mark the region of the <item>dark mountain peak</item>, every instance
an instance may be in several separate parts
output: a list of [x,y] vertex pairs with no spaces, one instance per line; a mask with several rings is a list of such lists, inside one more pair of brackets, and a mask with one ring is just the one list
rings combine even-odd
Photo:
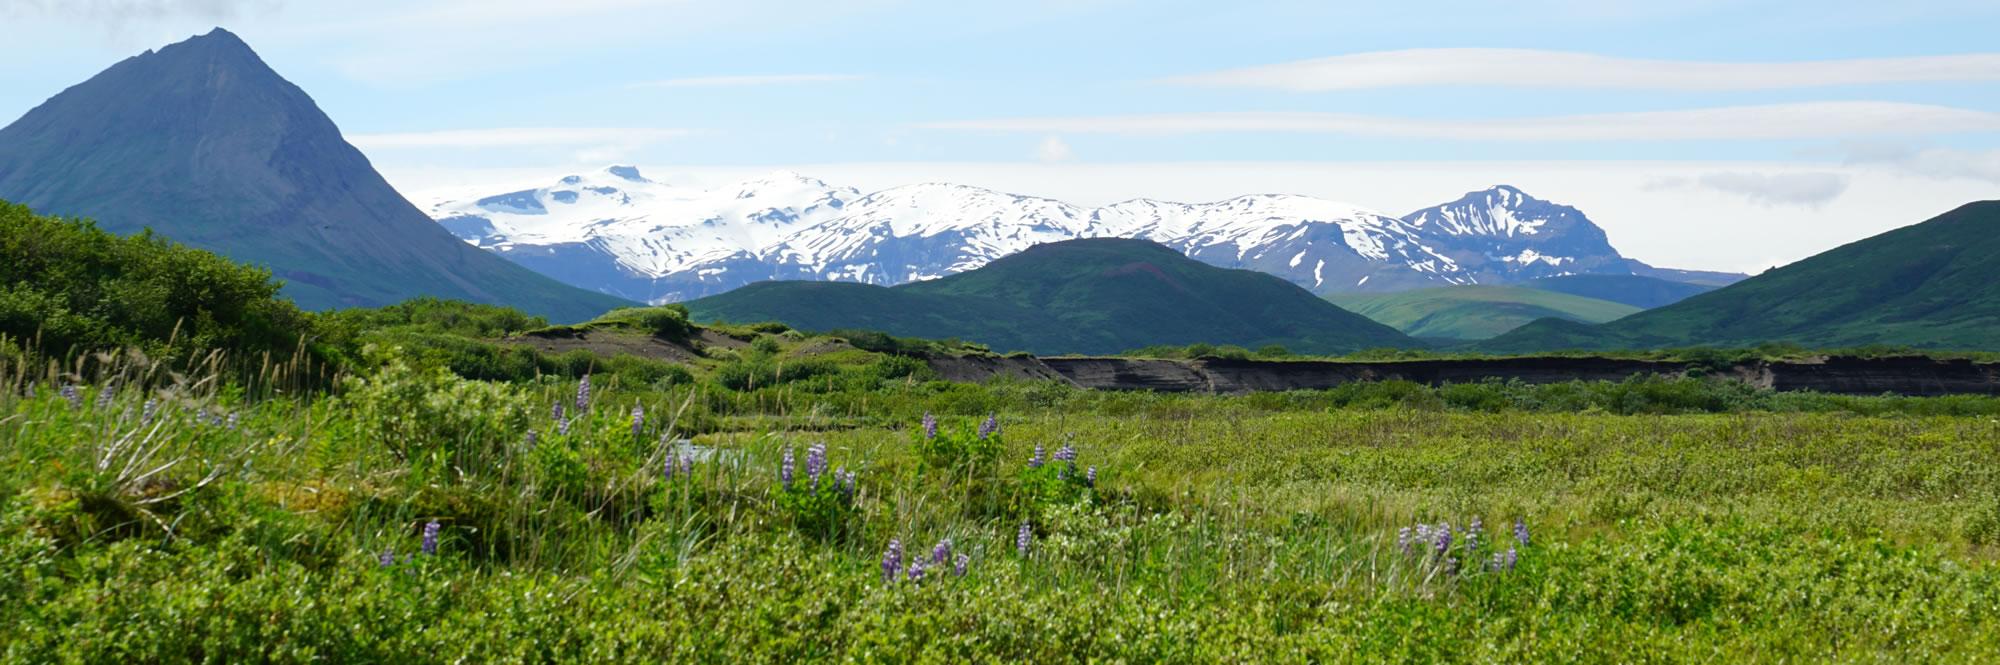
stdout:
[[622,302],[566,287],[461,242],[410,204],[385,181],[304,91],[282,78],[236,35],[220,29],[121,62],[52,97],[0,131],[0,198],[22,203],[46,214],[95,218],[108,232],[131,233],[147,227],[175,241],[267,267],[287,283],[285,293],[306,308],[384,305],[422,294],[513,305],[561,319],[586,319]]

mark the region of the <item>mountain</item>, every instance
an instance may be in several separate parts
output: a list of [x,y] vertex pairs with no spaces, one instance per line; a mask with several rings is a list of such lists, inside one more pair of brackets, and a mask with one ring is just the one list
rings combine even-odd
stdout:
[[307,308],[383,305],[423,294],[514,306],[558,320],[584,320],[624,301],[568,286],[461,243],[391,188],[302,90],[281,78],[234,34],[220,30],[127,59],[49,99],[0,131],[0,196],[48,214],[94,218],[103,229],[125,235],[149,228],[178,242],[268,267],[286,283],[283,293]]
[[868,329],[904,336],[955,338],[983,343],[997,349],[1043,353],[1110,353],[1152,345],[1234,344],[1253,348],[1276,343],[1296,352],[1340,353],[1375,347],[1412,347],[1420,344],[1392,329],[1344,310],[1276,277],[1245,270],[1220,269],[1191,259],[1172,248],[1144,240],[1098,238],[1040,244],[956,275],[890,287],[861,284],[795,281],[762,283],[686,303],[696,321],[780,321],[805,330]]
[[2000,351],[2000,200],[1965,205],[1928,221],[1874,236],[1679,302],[1593,327],[1562,321],[1539,321],[1482,344],[1481,348],[1498,352],[1527,352],[1567,348],[1593,349],[1698,346],[1745,346],[1779,341],[1824,348],[1883,344],[1940,349]]
[[1468,285],[1425,289],[1387,294],[1342,294],[1329,297],[1336,305],[1419,338],[1449,340],[1475,340],[1491,338],[1541,318],[1553,318],[1590,323],[1602,323],[1640,311],[1638,307],[1616,302],[1521,286]]
[[1616,302],[1642,309],[1661,307],[1713,290],[1718,287],[1704,284],[1669,281],[1664,279],[1634,275],[1610,275],[1586,274],[1549,277],[1521,283],[1524,287]]
[[1535,199],[1511,187],[1499,186],[1400,218],[1341,203],[1301,196],[1266,194],[1195,204],[1139,199],[1097,208],[955,184],[926,182],[865,194],[786,171],[714,189],[671,185],[642,178],[634,167],[618,166],[593,173],[566,175],[541,186],[436,202],[427,211],[462,239],[569,283],[652,302],[687,300],[769,280],[845,281],[888,286],[960,273],[1038,244],[1079,238],[1116,237],[1153,240],[1217,267],[1251,269],[1281,277],[1317,293],[1386,292],[1446,285],[1512,283],[1546,276],[1590,272],[1626,275],[1654,268],[1617,254],[1599,229],[1576,209]]

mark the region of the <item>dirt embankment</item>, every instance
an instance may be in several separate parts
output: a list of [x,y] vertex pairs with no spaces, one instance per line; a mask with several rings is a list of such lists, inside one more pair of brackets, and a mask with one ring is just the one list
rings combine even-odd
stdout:
[[977,382],[998,377],[1062,380],[1091,389],[1229,393],[1322,389],[1357,381],[1404,380],[1433,385],[1500,379],[1536,383],[1584,380],[1620,381],[1636,375],[1683,376],[1695,370],[1735,377],[1759,386],[1783,391],[1810,390],[1830,393],[1928,395],[1975,393],[2000,395],[2000,365],[1925,358],[1864,358],[1835,356],[1812,362],[1756,362],[1739,364],[1717,372],[1688,363],[1595,358],[1527,358],[1377,362],[1282,361],[1205,359],[1191,361],[1123,358],[932,358],[931,364],[946,381]]

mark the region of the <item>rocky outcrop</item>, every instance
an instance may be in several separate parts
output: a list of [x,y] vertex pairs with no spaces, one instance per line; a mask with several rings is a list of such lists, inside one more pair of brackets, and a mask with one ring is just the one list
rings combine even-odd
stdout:
[[1721,375],[1773,390],[1857,394],[1937,395],[1952,394],[2000,394],[2000,364],[1912,357],[1868,358],[1837,356],[1802,362],[1750,362],[1719,368],[1694,363],[1569,357],[1361,362],[1202,359],[1190,361],[1133,358],[1007,357],[932,358],[931,364],[946,381],[977,382],[997,377],[1059,380],[1091,389],[1229,393],[1326,389],[1358,381],[1402,380],[1432,385],[1499,379],[1538,384],[1572,381],[1620,381],[1636,376]]

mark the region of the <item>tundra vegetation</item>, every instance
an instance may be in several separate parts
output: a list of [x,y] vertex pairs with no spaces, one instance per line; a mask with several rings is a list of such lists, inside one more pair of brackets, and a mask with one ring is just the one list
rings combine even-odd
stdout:
[[[2000,650],[2000,398],[1784,395],[1702,377],[1545,385],[1368,383],[1320,391],[1221,396],[1091,392],[1047,382],[943,383],[918,356],[980,349],[876,335],[813,336],[776,325],[700,327],[675,308],[624,309],[583,325],[556,327],[509,310],[437,300],[333,313],[297,313],[251,287],[229,316],[130,261],[106,261],[90,284],[167,289],[158,302],[191,325],[97,309],[67,281],[17,284],[7,306],[68,325],[61,337],[10,327],[0,348],[0,608],[0,660],[91,662],[947,661],[1608,662],[1982,661]],[[676,359],[599,352],[635,340],[671,346]],[[117,251],[178,251],[148,239]]]

